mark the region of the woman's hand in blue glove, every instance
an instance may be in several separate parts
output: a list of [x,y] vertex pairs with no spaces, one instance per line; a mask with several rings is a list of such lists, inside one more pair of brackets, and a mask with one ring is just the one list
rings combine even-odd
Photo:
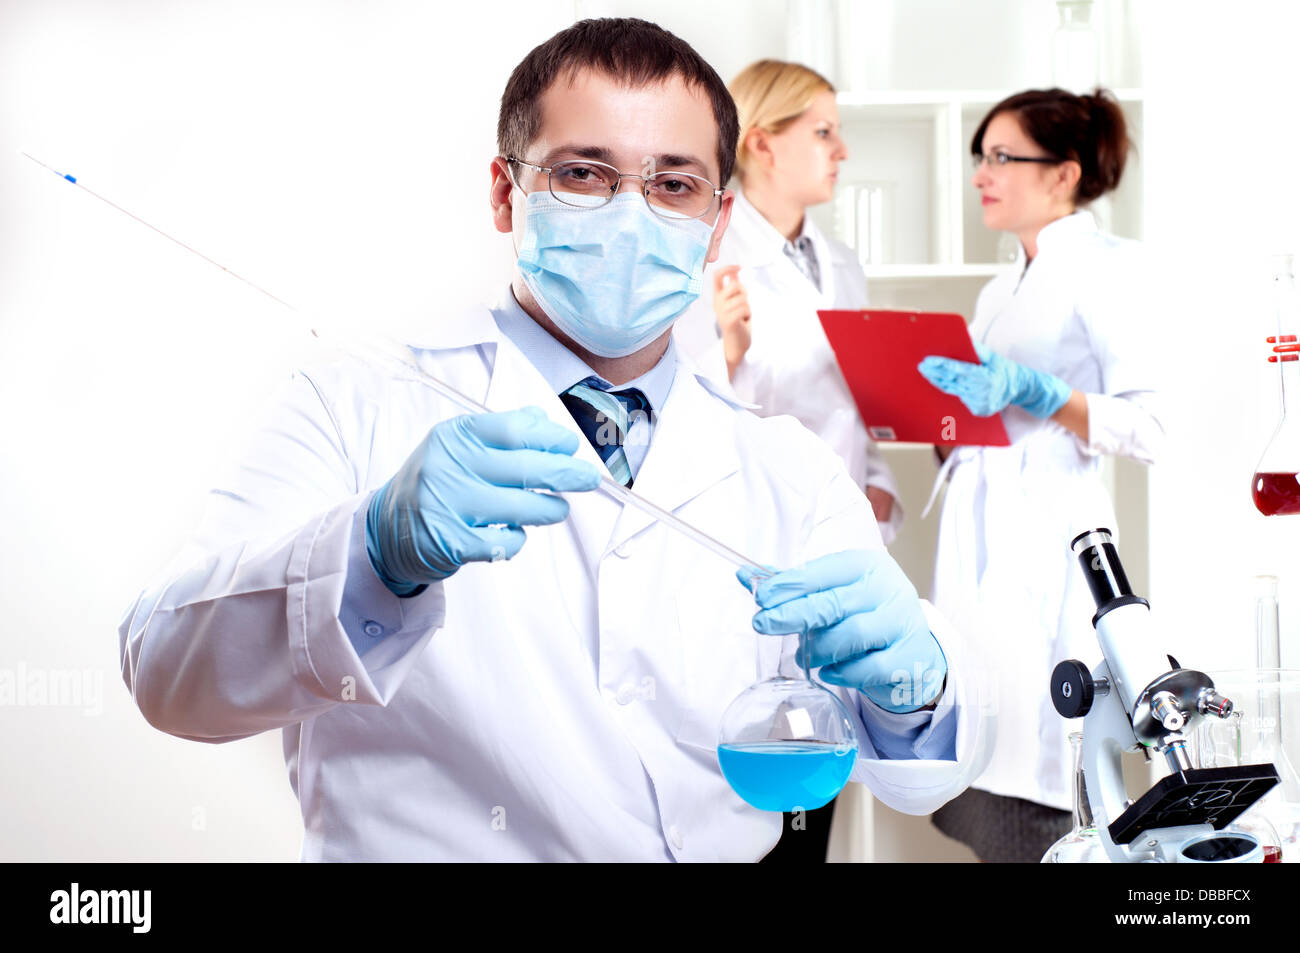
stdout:
[[373,566],[390,591],[407,596],[425,584],[447,578],[466,562],[511,558],[526,540],[522,526],[558,523],[569,514],[567,500],[534,490],[565,492],[593,490],[600,483],[600,471],[592,464],[572,457],[578,446],[579,435],[549,420],[540,408],[530,407],[508,412],[459,416],[436,424],[389,482],[373,496],[367,515],[367,549]]
[[1069,400],[1072,389],[1067,383],[1051,374],[1034,370],[1002,357],[981,344],[975,344],[981,363],[977,364],[936,356],[927,356],[918,366],[918,371],[936,388],[959,397],[972,413],[978,416],[992,416],[1010,404],[1018,406],[1039,418],[1049,418]]
[[858,550],[827,555],[798,567],[756,579],[752,570],[741,569],[737,578],[753,592],[760,609],[752,623],[758,633],[777,635],[796,633],[805,635],[810,667],[820,667],[819,677],[825,682],[858,689],[880,707],[893,712],[913,711],[931,703],[941,694],[947,669],[945,656],[929,629],[916,590],[896,562],[884,550]]

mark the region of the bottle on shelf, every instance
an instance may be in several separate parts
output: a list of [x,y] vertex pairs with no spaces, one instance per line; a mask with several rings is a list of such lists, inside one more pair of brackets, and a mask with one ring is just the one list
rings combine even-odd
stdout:
[[1052,65],[1053,81],[1056,86],[1078,94],[1089,92],[1098,85],[1100,50],[1097,34],[1093,29],[1091,20],[1093,0],[1057,0],[1059,23],[1052,40]]

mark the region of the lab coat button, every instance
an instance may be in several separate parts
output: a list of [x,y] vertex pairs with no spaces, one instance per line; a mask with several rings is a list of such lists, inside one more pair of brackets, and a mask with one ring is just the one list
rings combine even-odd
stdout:
[[628,544],[625,543],[617,547],[613,550],[614,554],[621,559],[627,559],[630,555],[630,550]]
[[683,849],[683,839],[677,825],[671,825],[668,831],[669,837],[672,844],[675,849],[679,850]]
[[632,683],[628,682],[621,685],[616,695],[616,701],[621,705],[628,705],[637,695],[637,687]]
[[367,620],[364,624],[363,628],[364,634],[372,638],[376,638],[384,634],[383,626],[374,620]]

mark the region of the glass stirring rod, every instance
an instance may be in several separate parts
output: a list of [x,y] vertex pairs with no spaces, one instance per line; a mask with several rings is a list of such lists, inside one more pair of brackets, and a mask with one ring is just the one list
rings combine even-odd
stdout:
[[[410,349],[400,343],[325,326],[309,317],[289,303],[83,185],[74,176],[62,173],[23,151],[24,156],[102,202],[229,274],[298,316],[316,338],[337,344],[345,353],[376,364],[429,387],[454,404],[470,413],[489,413],[488,408],[447,384],[418,365]],[[600,488],[607,496],[641,511],[738,567],[750,569],[758,579],[769,576],[772,572],[669,512],[653,504],[607,475],[601,478]]]
[[[313,335],[327,342],[334,341],[347,353],[365,359],[390,371],[427,386],[464,410],[473,413],[490,413],[490,409],[447,384],[418,365],[409,348],[397,342],[368,335],[363,337],[336,329],[322,331],[319,323],[311,328]],[[696,527],[634,493],[608,475],[602,475],[599,489],[607,495],[642,511],[740,568],[750,569],[757,578],[765,578],[772,572],[742,555]]]

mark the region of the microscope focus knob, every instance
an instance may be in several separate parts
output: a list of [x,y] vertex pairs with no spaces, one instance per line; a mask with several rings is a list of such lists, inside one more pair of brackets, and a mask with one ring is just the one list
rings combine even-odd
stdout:
[[1091,708],[1095,695],[1094,681],[1088,668],[1080,661],[1071,659],[1063,661],[1056,666],[1052,674],[1050,690],[1053,703],[1059,714],[1066,718],[1076,718],[1085,716]]

